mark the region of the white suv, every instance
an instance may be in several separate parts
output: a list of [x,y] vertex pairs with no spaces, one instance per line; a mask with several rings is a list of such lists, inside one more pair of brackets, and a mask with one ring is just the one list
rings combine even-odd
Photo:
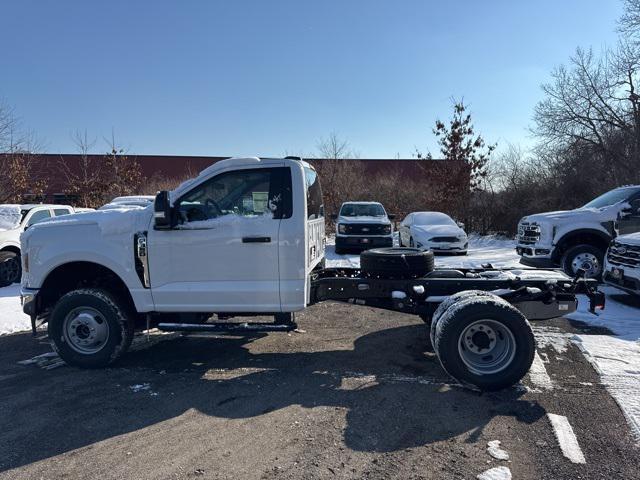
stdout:
[[73,207],[66,205],[28,204],[5,204],[0,206],[0,287],[6,286],[19,281],[21,276],[20,241],[20,234],[26,229],[32,225],[54,217],[75,213]]

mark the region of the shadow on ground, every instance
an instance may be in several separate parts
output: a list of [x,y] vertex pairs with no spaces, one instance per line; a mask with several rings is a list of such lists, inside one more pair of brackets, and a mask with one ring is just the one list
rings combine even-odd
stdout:
[[[0,471],[28,464],[176,418],[192,409],[221,419],[253,419],[271,415],[274,422],[288,423],[288,407],[334,407],[344,411],[344,424],[336,438],[354,451],[389,452],[423,445],[465,435],[466,441],[473,442],[492,419],[498,416],[509,416],[529,425],[545,414],[537,403],[522,400],[520,389],[483,395],[451,385],[434,356],[425,350],[425,325],[409,325],[364,335],[356,340],[352,350],[303,351],[291,338],[265,337],[182,337],[158,343],[145,350],[129,353],[117,367],[91,371],[67,367],[46,371],[33,366],[15,366],[15,356],[20,343],[33,342],[26,334],[0,337],[0,377],[3,424],[0,434]],[[131,386],[148,384],[148,390],[134,392]],[[211,435],[224,435],[219,431],[211,430]]]

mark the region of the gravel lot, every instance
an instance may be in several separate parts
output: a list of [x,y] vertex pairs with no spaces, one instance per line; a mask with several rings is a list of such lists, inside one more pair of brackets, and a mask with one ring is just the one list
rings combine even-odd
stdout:
[[[492,467],[507,466],[518,479],[637,478],[638,450],[619,409],[579,350],[570,344],[558,349],[550,339],[563,340],[565,332],[603,333],[558,319],[536,328],[542,341],[541,355],[554,387],[545,391],[528,377],[521,387],[494,394],[480,394],[453,385],[431,352],[426,328],[416,317],[339,304],[323,303],[297,315],[302,333],[260,335],[248,337],[189,335],[152,336],[152,342],[126,356],[116,368],[88,371],[64,366],[50,370],[16,363],[50,350],[47,343],[24,334],[0,336],[0,388],[4,427],[0,432],[0,478],[397,478],[472,478]],[[562,455],[546,413],[562,414],[569,419],[587,463],[575,465]],[[487,453],[487,443],[496,439],[509,454],[509,461],[496,460]]]
[[[588,325],[577,320],[592,320],[583,313],[573,320],[561,319],[534,324],[540,357],[521,385],[500,393],[482,394],[459,387],[442,370],[430,347],[427,329],[417,317],[327,301],[296,315],[300,333],[241,336],[158,334],[137,336],[135,349],[113,368],[91,371],[56,365],[56,357],[40,357],[30,365],[23,362],[51,351],[43,329],[35,340],[28,332],[0,336],[0,409],[3,426],[0,430],[0,479],[114,478],[167,479],[374,478],[473,479],[490,469],[507,467],[515,479],[640,478],[637,467],[640,449],[618,404],[611,395],[612,375],[600,378],[575,341],[584,337],[600,344],[610,338],[605,316]],[[633,315],[640,305],[629,296],[612,294],[616,329],[629,347],[637,343]],[[440,258],[439,263],[470,261],[514,262],[512,248],[491,241],[477,244],[471,256]],[[548,415],[565,417],[575,439],[574,451],[565,439],[560,445]],[[4,322],[13,319],[14,294],[10,286],[1,296],[8,307],[2,313]],[[487,451],[489,441],[508,453],[508,460],[497,459]],[[638,391],[637,375],[629,371],[627,399]],[[357,257],[337,258],[328,247],[330,261],[357,262]]]

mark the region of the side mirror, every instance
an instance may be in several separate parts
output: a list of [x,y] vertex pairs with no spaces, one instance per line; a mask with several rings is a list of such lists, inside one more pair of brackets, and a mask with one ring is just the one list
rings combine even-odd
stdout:
[[157,193],[154,202],[154,212],[155,228],[159,230],[164,230],[172,228],[172,221],[171,208],[168,191],[161,191]]
[[464,230],[465,226],[466,225],[462,222],[456,222],[457,226],[462,229]]
[[336,220],[338,217],[338,215],[334,213],[335,214],[331,214],[330,217],[332,220]]
[[389,219],[390,220],[394,220],[396,219],[396,215],[394,214],[387,214],[387,216]]

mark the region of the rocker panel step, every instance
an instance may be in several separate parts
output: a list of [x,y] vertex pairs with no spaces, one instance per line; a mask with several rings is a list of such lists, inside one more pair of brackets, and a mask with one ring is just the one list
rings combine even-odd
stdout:
[[158,323],[158,329],[164,331],[185,331],[208,332],[286,332],[295,330],[298,326],[294,323],[277,324],[275,323],[234,323],[220,322],[218,323],[190,324],[184,323]]

